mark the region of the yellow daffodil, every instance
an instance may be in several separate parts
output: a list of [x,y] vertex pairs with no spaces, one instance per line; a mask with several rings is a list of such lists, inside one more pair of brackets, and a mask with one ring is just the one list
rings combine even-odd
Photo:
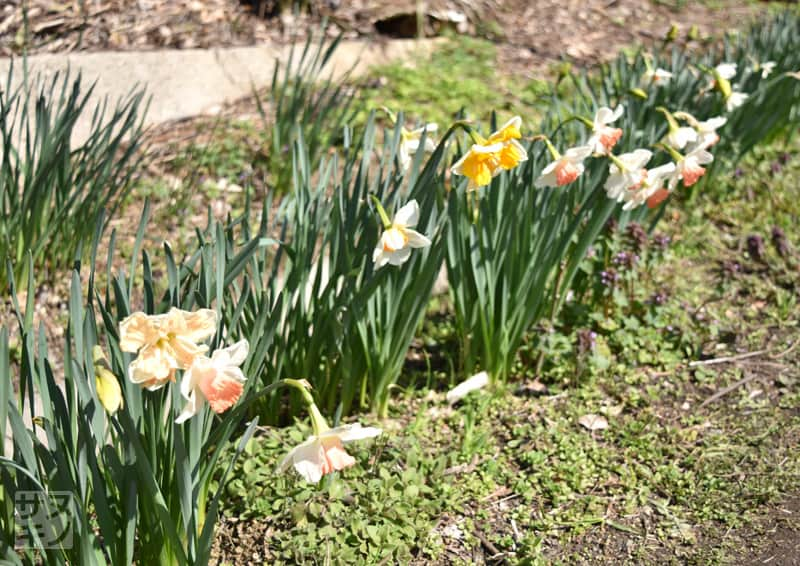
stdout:
[[470,133],[474,143],[469,150],[451,169],[452,174],[465,176],[469,179],[468,190],[474,190],[489,184],[492,178],[504,170],[512,169],[528,159],[527,151],[517,140],[521,139],[521,118],[517,116],[510,120],[486,139],[473,132]]
[[107,412],[112,415],[124,406],[121,388],[116,376],[112,372],[107,359],[101,347],[96,345],[92,350],[95,375],[96,392],[99,400]]
[[206,352],[209,348],[201,343],[213,336],[216,330],[216,312],[209,309],[201,309],[195,312],[190,312],[172,308],[168,313],[160,315],[147,315],[142,312],[134,313],[120,323],[120,349],[125,352],[138,353],[137,358],[129,365],[129,379],[147,389],[154,390],[175,379],[175,371],[188,369],[192,364],[196,356]]

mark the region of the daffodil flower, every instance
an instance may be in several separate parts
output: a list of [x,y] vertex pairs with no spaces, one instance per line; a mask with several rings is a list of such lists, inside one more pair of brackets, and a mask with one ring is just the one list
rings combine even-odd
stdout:
[[112,415],[124,406],[121,388],[116,376],[112,372],[107,359],[101,347],[95,344],[92,351],[95,374],[96,391],[99,400],[107,412]]
[[472,191],[489,184],[492,178],[498,175],[503,170],[500,166],[499,152],[505,147],[503,143],[488,144],[490,145],[477,144],[473,144],[466,154],[457,162],[451,167],[451,172],[456,175],[466,176],[469,180],[467,190]]
[[742,105],[745,102],[749,95],[745,93],[733,91],[725,98],[726,111],[730,112]]
[[642,149],[638,149],[632,152],[623,154],[617,156],[609,155],[611,162],[609,169],[609,175],[604,186],[608,197],[615,200],[621,201],[626,190],[639,185],[646,179],[647,172],[645,166],[651,158],[653,154],[648,150]]
[[172,308],[168,313],[160,315],[147,315],[142,312],[133,313],[120,323],[120,348],[123,352],[138,353],[137,358],[129,365],[128,376],[131,381],[150,390],[158,389],[169,381],[174,381],[176,370],[184,370],[190,367],[197,356],[206,352],[209,348],[201,343],[213,336],[216,330],[216,312],[210,309],[201,309],[195,312],[190,312]]
[[527,150],[516,140],[521,139],[521,118],[517,116],[510,120],[498,130],[485,139],[474,132],[469,132],[474,142],[468,152],[450,169],[453,174],[465,176],[469,178],[468,190],[475,190],[489,184],[492,178],[504,170],[512,169],[528,159]]
[[[554,187],[560,187],[573,182],[586,170],[582,162],[593,153],[593,148],[587,145],[568,149],[563,155],[559,154],[554,148],[550,150],[555,160],[546,166],[539,178],[535,181],[534,186],[540,188],[549,186]],[[548,141],[548,148],[552,147]]]
[[675,171],[676,167],[674,163],[671,162],[666,164],[650,169],[644,171],[640,181],[637,185],[629,187],[623,192],[621,200],[625,202],[623,206],[623,210],[629,210],[646,204],[654,194],[663,189],[664,181]]
[[701,166],[713,162],[713,155],[707,151],[707,146],[699,146],[676,160],[676,166],[669,179],[668,186],[669,191],[672,192],[677,186],[678,182],[683,181],[684,187],[689,187],[695,184],[707,171]]
[[412,229],[419,222],[419,207],[416,200],[412,200],[398,210],[392,222],[389,222],[383,207],[376,201],[376,205],[384,224],[384,230],[373,253],[373,261],[377,270],[387,264],[398,266],[407,261],[410,256],[412,248],[420,248],[430,246],[431,242],[427,237]]
[[435,150],[436,144],[433,138],[427,136],[427,134],[435,133],[438,129],[438,125],[433,122],[415,130],[409,131],[405,128],[401,128],[401,139],[398,151],[401,166],[405,171],[410,167],[413,157],[420,148],[420,142],[424,132],[426,135],[423,151],[430,152]]
[[604,155],[609,153],[623,135],[623,130],[620,128],[613,128],[607,125],[614,122],[623,114],[624,110],[623,105],[618,105],[613,111],[607,107],[601,107],[595,115],[592,127],[592,135],[586,144],[591,147],[594,153]]
[[776,65],[776,63],[772,61],[767,61],[767,62],[756,64],[755,69],[758,73],[760,70],[761,78],[766,79],[773,71]]
[[717,65],[714,70],[716,74],[726,80],[730,80],[736,76],[737,70],[737,63],[722,63]]
[[683,149],[688,143],[697,141],[698,137],[697,131],[692,127],[681,127],[674,116],[664,107],[659,107],[655,109],[664,114],[669,124],[669,130],[665,141],[672,147],[678,150]]
[[654,84],[659,85],[667,83],[673,77],[672,73],[661,68],[652,69],[648,68],[644,75],[644,81],[649,84],[651,83]]
[[709,147],[717,143],[720,138],[716,131],[718,129],[726,124],[728,118],[722,117],[713,117],[705,121],[699,122],[695,126],[699,135],[699,139],[697,142],[697,147],[702,146]]
[[307,390],[301,390],[309,408],[313,433],[306,441],[292,449],[281,461],[278,466],[278,472],[283,472],[291,465],[308,483],[318,483],[324,475],[353,466],[356,460],[344,450],[344,444],[355,441],[377,437],[382,433],[381,429],[373,427],[363,427],[358,423],[341,426],[331,429],[312,400]]
[[247,357],[249,345],[247,340],[242,340],[228,347],[215,350],[209,359],[205,354],[197,356],[188,370],[184,373],[181,383],[181,394],[187,402],[182,412],[175,422],[181,424],[198,413],[204,403],[208,403],[212,410],[219,414],[231,408],[241,397],[246,379],[240,367]]

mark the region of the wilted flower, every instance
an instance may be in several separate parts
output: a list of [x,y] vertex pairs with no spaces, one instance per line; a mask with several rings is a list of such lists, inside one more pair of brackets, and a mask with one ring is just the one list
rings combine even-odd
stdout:
[[427,134],[435,133],[438,129],[438,125],[434,123],[430,123],[420,128],[410,131],[405,128],[401,128],[401,138],[398,153],[402,169],[406,170],[411,166],[413,156],[419,149],[421,139],[424,132],[426,135],[423,151],[430,152],[435,150],[436,144],[433,138],[427,136]]
[[430,246],[431,242],[428,238],[412,229],[419,222],[419,207],[416,200],[411,200],[396,213],[393,220],[390,224],[380,204],[376,202],[384,224],[384,230],[373,253],[373,260],[377,269],[387,264],[398,266],[407,261],[410,256],[412,248],[418,248]]
[[175,370],[189,369],[196,356],[207,352],[208,346],[200,344],[215,334],[217,320],[215,311],[208,309],[201,309],[195,312],[190,312],[172,308],[168,313],[159,315],[147,315],[142,312],[133,313],[120,323],[120,348],[123,352],[138,353],[137,357],[129,366],[129,380],[151,390],[159,389],[168,381],[175,379]]
[[344,444],[354,441],[377,437],[382,433],[381,429],[372,427],[363,427],[357,423],[349,425],[345,425],[330,429],[316,406],[312,403],[309,407],[313,430],[313,434],[306,441],[292,449],[281,461],[278,466],[278,471],[283,472],[291,465],[307,482],[318,483],[323,476],[328,474],[355,465],[355,459],[344,450]]
[[586,144],[592,148],[594,154],[605,154],[609,153],[623,135],[623,130],[620,128],[613,128],[607,125],[612,123],[618,119],[624,113],[624,106],[618,105],[614,111],[607,107],[601,107],[595,115],[592,128],[592,135]]
[[535,187],[540,188],[548,186],[559,187],[573,182],[582,174],[585,169],[582,161],[592,154],[592,147],[588,146],[581,146],[568,149],[562,156],[553,149],[553,156],[555,160],[547,165],[540,176],[534,183]]
[[221,413],[227,410],[235,404],[241,396],[246,379],[239,366],[245,361],[248,353],[249,345],[247,340],[242,340],[229,347],[215,350],[210,358],[203,355],[197,356],[188,370],[184,373],[181,384],[181,394],[187,402],[182,412],[175,422],[179,424],[187,420],[198,413],[203,404],[207,402],[214,412]]
[[107,412],[112,415],[124,405],[121,388],[116,376],[112,373],[111,368],[101,346],[95,345],[92,350],[95,375],[96,392],[99,400]]

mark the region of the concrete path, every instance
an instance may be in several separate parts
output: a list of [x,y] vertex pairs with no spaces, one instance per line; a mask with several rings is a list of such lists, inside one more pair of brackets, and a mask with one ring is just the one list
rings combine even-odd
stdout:
[[[276,60],[287,62],[290,47],[285,46],[260,45],[251,47],[152,51],[140,52],[109,52],[54,54],[34,55],[27,60],[32,73],[40,72],[47,76],[63,68],[82,72],[87,86],[97,80],[93,103],[107,96],[113,101],[128,94],[137,84],[143,86],[152,98],[147,116],[146,126],[203,114],[219,106],[251,94],[253,85],[258,88],[267,86],[271,81]],[[354,74],[362,74],[371,66],[402,58],[412,57],[417,50],[428,52],[436,40],[393,40],[380,42],[344,41],[338,46],[326,71],[339,76],[355,65]],[[77,126],[74,141],[85,140],[91,120],[91,110],[82,117]],[[10,58],[0,58],[0,83],[4,88],[11,63]],[[14,80],[17,85],[22,78],[20,58],[14,61]],[[90,101],[90,109],[95,105]]]

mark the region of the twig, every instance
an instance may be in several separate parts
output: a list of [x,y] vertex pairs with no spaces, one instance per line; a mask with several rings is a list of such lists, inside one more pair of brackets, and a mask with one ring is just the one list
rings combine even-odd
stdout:
[[700,406],[701,409],[745,384],[759,377],[758,374],[753,373],[726,387],[714,394],[703,402]]
[[689,363],[689,367],[693,367],[718,364],[723,363],[728,363],[762,355],[769,351],[765,349],[756,351],[732,356],[716,358],[705,360],[698,360]]
[[484,547],[492,554],[489,558],[491,560],[498,560],[502,559],[502,563],[507,561],[503,558],[504,553],[499,550],[491,541],[486,538],[483,534],[476,530],[475,533],[476,538],[478,538]]
[[779,359],[784,357],[790,353],[799,345],[800,345],[800,339],[796,339],[793,343],[789,348],[779,354],[771,355],[770,358],[775,359]]

